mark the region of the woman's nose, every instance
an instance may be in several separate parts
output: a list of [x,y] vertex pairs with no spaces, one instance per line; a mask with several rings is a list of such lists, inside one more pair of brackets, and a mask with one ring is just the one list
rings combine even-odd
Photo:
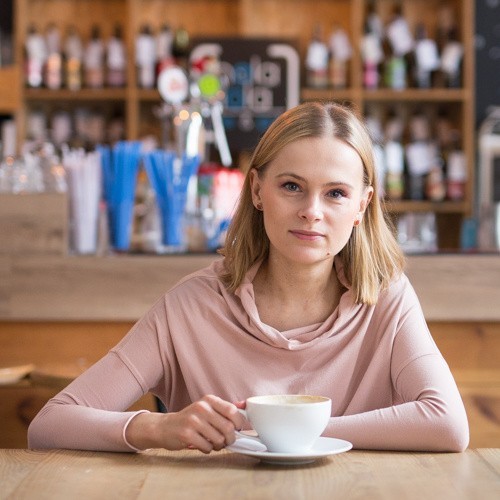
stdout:
[[316,196],[312,197],[308,197],[305,199],[303,204],[300,208],[298,213],[299,217],[310,221],[319,220],[323,217],[323,213],[320,200]]

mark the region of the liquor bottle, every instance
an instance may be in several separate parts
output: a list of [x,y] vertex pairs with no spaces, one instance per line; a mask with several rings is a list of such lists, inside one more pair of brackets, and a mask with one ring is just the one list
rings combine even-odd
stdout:
[[322,39],[321,26],[317,24],[307,49],[306,59],[305,63],[307,76],[306,81],[307,86],[314,88],[324,88],[328,86],[328,48]]
[[173,42],[172,51],[176,64],[185,70],[188,68],[188,60],[190,45],[190,38],[189,33],[184,27],[180,27],[176,30],[175,30]]
[[453,201],[460,201],[464,200],[465,196],[467,177],[467,160],[465,154],[460,145],[460,135],[459,131],[455,130],[452,133],[452,145],[447,157],[446,172],[446,176],[447,198]]
[[409,127],[410,133],[410,142],[405,146],[405,151],[408,167],[408,197],[413,200],[420,200],[427,198],[435,201],[439,201],[444,198],[445,192],[444,184],[443,165],[438,153],[436,143],[431,141],[429,117],[419,110],[410,119]]
[[84,57],[84,61],[85,83],[88,88],[102,88],[104,85],[104,70],[105,48],[101,36],[100,26],[94,25],[91,31],[91,38],[85,48]]
[[429,88],[433,85],[431,79],[434,71],[440,68],[440,59],[436,42],[428,37],[426,28],[423,23],[418,23],[416,30],[415,55],[414,76],[415,86],[418,88]]
[[385,185],[385,190],[387,198],[394,200],[399,200],[403,198],[405,185],[404,182],[404,169],[405,165],[404,148],[402,143],[403,133],[403,120],[396,113],[391,112],[387,121],[385,131],[386,141],[384,147],[386,172]]
[[111,87],[123,87],[126,83],[126,52],[122,34],[122,30],[121,25],[115,25],[113,34],[108,41],[106,48],[107,78],[107,84]]
[[168,24],[163,24],[159,32],[156,37],[156,75],[158,76],[162,69],[173,64],[173,48],[174,36],[172,30]]
[[45,86],[50,89],[56,90],[62,87],[63,74],[62,63],[60,32],[55,23],[50,23],[47,28],[46,35],[47,59],[45,66],[44,79]]
[[333,88],[342,89],[347,86],[347,63],[351,57],[352,53],[352,47],[348,36],[344,29],[340,25],[335,24],[329,39],[330,59],[329,83]]
[[389,58],[386,62],[385,76],[387,86],[398,91],[407,87],[407,75],[408,69],[411,65],[411,56],[414,46],[414,40],[409,28],[408,24],[402,13],[401,5],[397,5],[394,9],[391,19],[386,29],[387,37],[390,46],[391,54]]
[[449,34],[448,40],[444,46],[441,56],[441,70],[444,76],[445,86],[451,88],[459,88],[461,85],[461,76],[462,62],[464,50],[463,45],[458,39],[458,35],[457,30],[453,29]]
[[366,89],[378,89],[380,80],[379,66],[383,60],[384,55],[381,36],[377,30],[377,24],[366,20],[364,34],[361,43],[361,53],[363,61],[363,84]]
[[36,27],[32,25],[29,27],[25,43],[25,54],[26,58],[25,67],[25,77],[27,86],[35,88],[41,87],[43,83],[43,74],[44,68],[47,58],[47,49],[46,42],[43,36],[37,31]]
[[66,87],[71,90],[80,90],[82,86],[82,63],[84,50],[80,35],[74,25],[70,25],[67,30],[64,46],[64,55],[65,79]]
[[136,53],[137,76],[139,88],[153,88],[155,84],[155,67],[156,61],[155,40],[149,25],[144,25],[137,36],[135,45]]

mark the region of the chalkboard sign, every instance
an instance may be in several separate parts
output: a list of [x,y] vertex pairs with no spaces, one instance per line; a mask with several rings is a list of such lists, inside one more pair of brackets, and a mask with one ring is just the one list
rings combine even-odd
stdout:
[[500,106],[500,0],[476,0],[476,34],[475,38],[476,60],[476,127],[480,125],[487,115],[488,109],[491,105]]
[[223,121],[230,150],[240,151],[253,149],[261,136],[276,117],[287,109],[299,104],[300,94],[300,64],[298,52],[289,40],[253,38],[203,38],[194,40],[190,58],[195,61],[207,56],[215,56],[221,63],[222,71],[227,82],[223,104]]

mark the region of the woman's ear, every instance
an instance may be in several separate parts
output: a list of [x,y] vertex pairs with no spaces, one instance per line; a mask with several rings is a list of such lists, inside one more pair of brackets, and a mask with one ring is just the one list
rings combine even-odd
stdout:
[[260,181],[259,177],[258,172],[255,168],[252,168],[249,173],[250,186],[251,190],[252,200],[255,207],[257,208],[261,206],[260,191]]
[[365,191],[361,199],[359,212],[360,214],[364,214],[373,196],[374,191],[372,186],[365,187]]

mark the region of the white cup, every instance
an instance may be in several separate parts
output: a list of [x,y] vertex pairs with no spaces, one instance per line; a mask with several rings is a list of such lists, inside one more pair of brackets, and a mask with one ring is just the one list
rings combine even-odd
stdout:
[[325,429],[331,416],[331,401],[328,397],[305,395],[268,395],[251,397],[246,400],[246,410],[239,410],[249,421],[261,440],[270,452],[283,453],[301,453],[309,451]]

